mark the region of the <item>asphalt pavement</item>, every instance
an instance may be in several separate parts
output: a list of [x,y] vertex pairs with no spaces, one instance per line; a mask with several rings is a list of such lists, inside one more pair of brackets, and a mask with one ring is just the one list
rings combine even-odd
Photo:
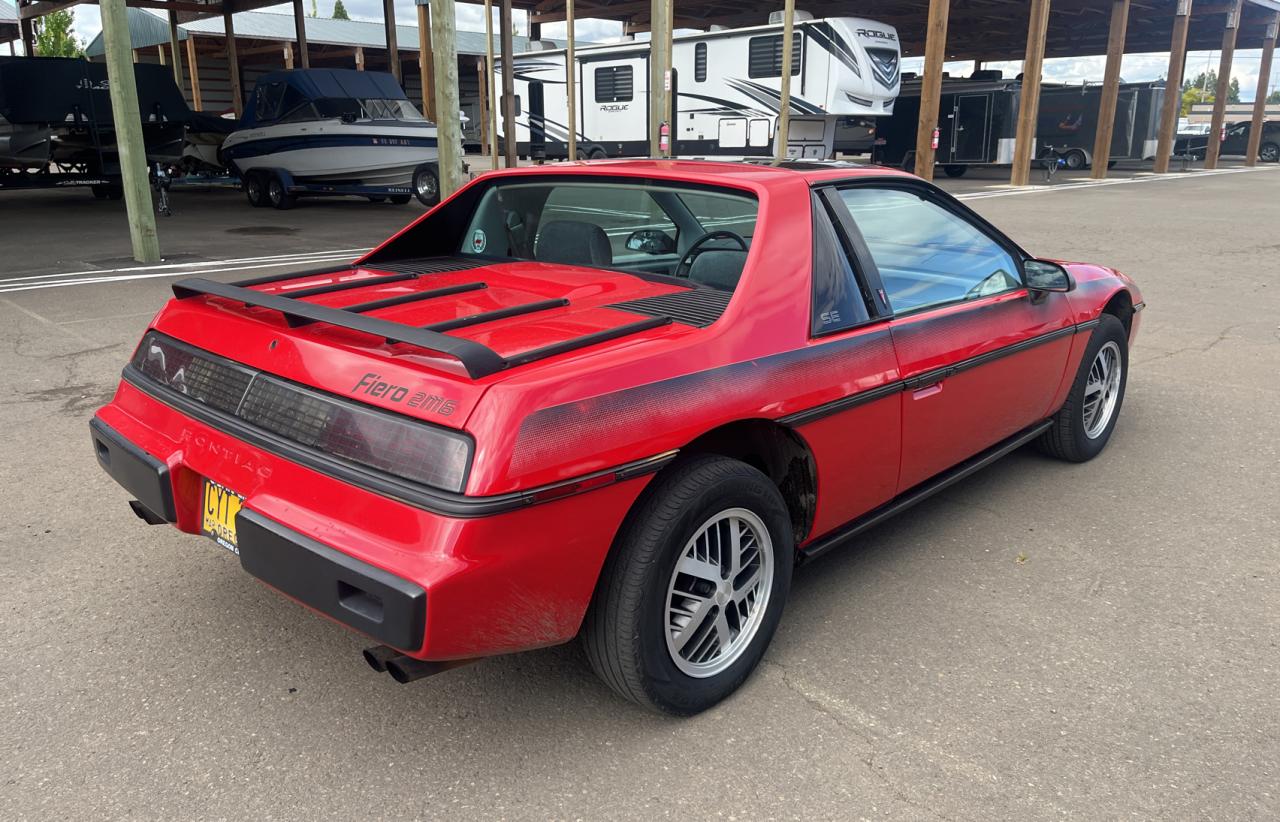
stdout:
[[139,522],[91,455],[86,421],[112,395],[120,369],[177,273],[200,271],[220,279],[310,266],[375,244],[421,209],[355,202],[306,203],[290,213],[249,209],[234,192],[180,193],[161,229],[169,269],[130,263],[121,207],[74,192],[0,196],[0,591],[0,815],[5,819],[652,818],[713,819],[1274,819],[1280,817],[1280,385],[1280,168],[1232,169],[1093,186],[1068,180],[1047,189],[1015,193],[980,175],[954,183],[971,205],[1038,255],[1112,264],[1138,279],[1147,302],[1120,421],[1108,451],[1087,465],[1063,465],[1025,449],[862,537],[857,545],[799,569],[783,624],[760,670],[735,697],[694,719],[659,718],[620,700],[593,677],[575,645],[483,661],[406,687],[369,670],[358,653],[369,643],[257,584],[215,543]]

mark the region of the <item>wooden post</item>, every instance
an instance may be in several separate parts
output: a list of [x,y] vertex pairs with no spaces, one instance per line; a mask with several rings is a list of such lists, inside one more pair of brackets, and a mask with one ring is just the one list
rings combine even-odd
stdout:
[[240,73],[238,62],[236,38],[235,34],[232,14],[228,6],[224,5],[223,20],[224,18],[225,45],[234,111],[237,118],[242,117],[244,104]]
[[670,66],[670,56],[666,51],[667,38],[666,34],[672,23],[667,17],[668,5],[666,0],[651,0],[651,17],[649,75],[649,128],[650,156],[656,158],[663,156],[660,137],[661,124],[666,120],[668,108],[666,86],[668,70]]
[[914,159],[914,173],[926,180],[933,180],[935,153],[932,142],[934,131],[940,127],[939,117],[943,64],[944,65],[950,0],[930,0],[928,16],[924,66],[922,70],[920,103]]
[[186,45],[189,78],[192,96],[192,106],[194,110],[199,111],[203,110],[195,36],[189,31]]
[[566,84],[567,106],[567,160],[577,160],[577,136],[578,130],[575,45],[575,15],[574,0],[566,0]]
[[496,117],[495,113],[500,106],[505,106],[505,96],[501,102],[493,84],[494,74],[494,62],[491,0],[484,0],[485,27],[486,37],[486,80],[489,89],[490,109],[488,113],[487,129],[489,134],[488,141],[490,148],[491,169],[495,170],[499,169]]
[[1263,44],[1257,89],[1255,96],[1254,107],[1246,157],[1246,166],[1255,167],[1258,161],[1265,116],[1266,100],[1277,38],[1280,33],[1280,13],[1274,13],[1268,26]]
[[665,70],[668,85],[664,84],[663,94],[664,102],[664,112],[663,119],[668,125],[668,147],[665,156],[670,157],[675,154],[676,126],[674,113],[675,97],[677,90],[677,79],[673,57],[674,15],[674,0],[666,0],[664,16],[665,20],[663,49]]
[[501,63],[503,80],[503,96],[502,100],[504,148],[506,166],[510,168],[517,166],[517,147],[516,142],[514,77],[513,60],[513,27],[512,0],[502,0],[500,10]]
[[792,41],[794,24],[794,0],[785,0],[783,14],[782,63],[781,67],[779,114],[775,136],[775,163],[780,163],[787,158],[789,134],[791,83],[791,70],[793,45]]
[[184,78],[177,17],[176,11],[169,9],[168,15],[170,46],[175,83],[180,93],[184,91]]
[[355,48],[354,57],[356,70],[361,71],[365,71],[365,56],[363,48],[364,47],[358,46]]
[[394,0],[383,0],[384,21],[386,36],[386,43],[391,73],[399,84],[403,85],[401,66],[398,53],[397,34],[394,6]]
[[437,114],[438,171],[441,199],[448,197],[464,183],[463,174],[458,72],[455,23],[456,10],[454,0],[431,0],[430,26],[433,48],[434,74],[437,80],[434,87],[435,107]]
[[489,142],[490,130],[489,120],[491,115],[489,109],[488,73],[484,57],[477,57],[476,62],[477,79],[479,95],[479,108],[478,112],[479,120],[478,126],[480,133],[481,154],[488,155],[490,151],[490,146]]
[[126,15],[125,0],[100,0],[100,10],[104,51],[119,161],[134,259],[139,262],[150,263],[159,261],[160,253],[148,173],[148,164],[142,130],[133,64],[130,58],[130,32]]
[[283,57],[285,69],[290,70],[294,69],[295,65],[293,44],[286,41],[283,44]]
[[1221,135],[1225,120],[1225,112],[1230,85],[1230,77],[1242,6],[1242,0],[1236,0],[1234,7],[1228,13],[1225,27],[1208,143],[1204,165],[1205,169],[1217,169],[1221,148]]
[[434,89],[434,69],[433,44],[430,23],[429,4],[424,0],[417,5],[417,14],[419,37],[419,67],[423,115],[429,120],[436,122],[436,111]]
[[1040,91],[1050,6],[1050,0],[1031,0],[1030,16],[1026,54],[1024,62],[1011,182],[1014,187],[1028,185],[1035,143]]
[[306,17],[301,0],[293,0],[293,11],[298,61],[303,69],[310,68],[308,43],[306,29]]
[[1181,110],[1182,96],[1181,84],[1185,66],[1186,46],[1192,8],[1192,0],[1178,0],[1172,31],[1169,64],[1165,86],[1165,92],[1158,137],[1158,146],[1153,168],[1154,172],[1160,174],[1168,172],[1176,134],[1177,121]]
[[1105,179],[1107,175],[1113,136],[1122,61],[1127,30],[1130,0],[1113,0],[1111,14],[1106,63],[1100,101],[1097,130],[1092,159],[1091,177],[1098,180]]
[[164,66],[168,65],[168,61],[166,57],[165,47],[163,43],[156,45],[159,65]]
[[23,46],[24,55],[30,57],[36,54],[35,44],[36,40],[35,35],[33,18],[22,18],[19,13],[19,24],[20,36]]

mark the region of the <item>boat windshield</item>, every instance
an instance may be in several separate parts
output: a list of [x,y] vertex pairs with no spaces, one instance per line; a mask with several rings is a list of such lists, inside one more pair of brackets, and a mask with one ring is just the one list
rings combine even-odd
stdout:
[[423,121],[424,118],[407,99],[371,98],[327,98],[315,101],[316,107],[323,117],[352,117],[356,119],[377,120]]

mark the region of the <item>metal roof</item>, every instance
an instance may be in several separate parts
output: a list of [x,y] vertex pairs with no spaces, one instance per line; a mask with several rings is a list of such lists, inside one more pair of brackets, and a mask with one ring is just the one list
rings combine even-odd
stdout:
[[0,43],[20,38],[20,33],[18,25],[18,17],[16,6],[6,0],[0,0]]
[[[384,25],[380,22],[306,17],[305,22],[307,40],[310,45],[327,45],[373,49],[386,49]],[[293,14],[266,12],[239,12],[232,17],[236,38],[292,42],[296,40]],[[133,48],[142,48],[168,42],[168,27],[165,19],[142,9],[132,9],[128,11]],[[225,37],[223,20],[218,16],[179,24],[181,39],[186,39],[187,33],[208,37]],[[456,34],[457,53],[461,55],[485,55],[485,33],[458,30]],[[397,24],[397,44],[400,51],[416,52],[418,48],[418,30],[416,26]],[[104,53],[100,33],[86,48],[86,55],[93,57]],[[528,50],[529,38],[521,36],[514,36],[514,49],[516,53]],[[494,33],[494,52],[500,52],[500,37]]]

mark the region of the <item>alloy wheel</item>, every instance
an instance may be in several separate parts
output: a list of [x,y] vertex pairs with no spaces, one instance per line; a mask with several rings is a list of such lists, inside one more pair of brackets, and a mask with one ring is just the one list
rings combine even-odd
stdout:
[[742,656],[760,627],[772,591],[774,552],[768,529],[757,515],[747,509],[735,508],[719,512],[706,521],[686,544],[669,581],[664,614],[667,648],[676,667],[690,677],[707,678],[724,671]]
[[1100,348],[1090,368],[1085,386],[1083,419],[1085,434],[1091,439],[1096,439],[1105,431],[1114,414],[1119,397],[1122,372],[1122,359],[1118,345],[1111,340]]

